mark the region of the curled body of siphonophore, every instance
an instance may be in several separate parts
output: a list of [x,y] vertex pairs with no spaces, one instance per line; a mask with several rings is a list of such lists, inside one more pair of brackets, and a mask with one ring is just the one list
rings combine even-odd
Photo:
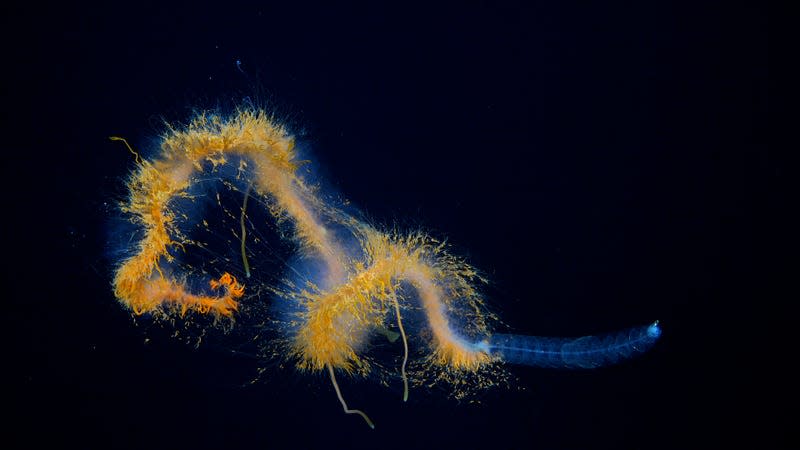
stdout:
[[[404,384],[404,400],[408,395],[409,377],[424,383],[427,376],[461,383],[470,376],[490,373],[501,362],[549,367],[590,368],[613,363],[651,348],[661,333],[657,323],[608,336],[566,339],[497,334],[492,332],[496,319],[486,308],[478,287],[482,280],[474,268],[448,251],[445,245],[424,233],[381,230],[325,195],[316,183],[310,182],[305,160],[300,159],[292,136],[263,111],[246,109],[225,118],[214,114],[198,114],[186,127],[170,127],[161,142],[160,153],[147,160],[136,155],[136,168],[128,180],[128,198],[120,205],[124,218],[136,226],[128,255],[119,261],[112,284],[117,299],[134,313],[165,317],[210,316],[216,322],[231,323],[249,303],[270,303],[266,310],[274,327],[281,357],[291,360],[301,371],[327,371],[345,412],[359,414],[372,426],[367,414],[347,407],[336,381],[335,372],[366,375],[385,368],[370,356],[370,342],[382,333],[393,341],[402,336],[403,354],[396,370]],[[264,244],[261,227],[276,227],[295,255],[282,259],[284,274],[260,273],[250,262],[254,247]],[[206,232],[229,235],[227,248],[236,250],[236,257],[218,254],[200,235]],[[203,209],[222,208],[226,222],[220,231],[203,217]],[[225,192],[238,194],[235,207],[225,206],[219,192],[210,191],[208,185],[223,186]],[[411,351],[420,355],[415,369],[408,369]],[[196,254],[210,256],[208,261],[196,264]]]

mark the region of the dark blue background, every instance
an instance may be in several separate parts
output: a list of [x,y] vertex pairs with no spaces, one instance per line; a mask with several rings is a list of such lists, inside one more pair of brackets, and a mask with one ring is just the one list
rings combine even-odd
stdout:
[[[367,6],[236,5],[216,2],[168,6],[117,6],[9,9],[4,13],[6,130],[11,148],[3,164],[13,219],[3,223],[14,250],[3,265],[15,312],[10,315],[13,427],[30,447],[48,440],[81,448],[681,448],[763,439],[755,431],[751,332],[766,320],[758,310],[780,268],[775,263],[778,197],[771,194],[784,179],[767,146],[768,77],[767,16],[761,9],[739,2],[629,2]],[[185,121],[195,108],[227,108],[246,99],[271,108],[304,138],[328,183],[374,219],[433,230],[491,277],[491,305],[517,331],[540,335],[576,335],[608,331],[661,319],[665,336],[652,353],[623,365],[593,372],[564,372],[511,368],[524,390],[492,390],[478,396],[479,404],[458,403],[438,391],[412,390],[409,403],[401,404],[399,391],[364,382],[342,381],[350,406],[365,409],[378,425],[374,432],[341,411],[327,380],[274,367],[256,385],[240,386],[254,376],[257,361],[227,354],[212,343],[195,349],[156,331],[149,341],[111,294],[106,225],[133,162],[129,153],[108,135],[124,135],[139,149],[153,148],[164,120]]]

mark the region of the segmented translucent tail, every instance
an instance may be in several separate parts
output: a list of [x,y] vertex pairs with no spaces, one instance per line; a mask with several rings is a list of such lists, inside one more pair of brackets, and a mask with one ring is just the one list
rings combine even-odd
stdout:
[[662,334],[657,320],[652,324],[606,335],[571,338],[555,338],[506,334],[497,334],[492,336],[488,344],[489,353],[508,363],[542,367],[576,369],[589,369],[613,364],[645,352],[651,348]]

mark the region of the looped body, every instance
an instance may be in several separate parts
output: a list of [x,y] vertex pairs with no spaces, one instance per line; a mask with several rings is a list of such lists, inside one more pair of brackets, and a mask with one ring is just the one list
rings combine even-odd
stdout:
[[[126,218],[140,229],[127,257],[117,267],[113,282],[116,298],[136,315],[147,314],[166,317],[198,314],[228,321],[235,318],[243,302],[264,300],[240,279],[254,285],[247,253],[248,222],[253,233],[270,222],[281,225],[280,237],[291,243],[297,258],[315,267],[300,280],[289,281],[289,273],[282,286],[267,286],[273,301],[289,313],[284,319],[282,356],[293,361],[298,369],[317,372],[327,371],[345,413],[361,415],[369,426],[375,426],[362,411],[348,408],[336,380],[335,371],[368,375],[372,370],[368,341],[382,332],[393,342],[401,335],[404,353],[400,371],[404,386],[403,400],[408,398],[407,364],[409,357],[408,329],[420,344],[415,350],[425,354],[422,365],[433,370],[433,377],[465,386],[464,378],[473,376],[486,387],[497,383],[491,377],[481,378],[494,363],[503,362],[549,366],[554,359],[567,363],[560,366],[595,367],[605,362],[615,362],[651,347],[661,334],[655,324],[635,338],[617,338],[597,344],[592,339],[556,340],[515,335],[492,335],[491,324],[497,319],[487,312],[476,286],[482,281],[473,267],[451,254],[442,243],[419,231],[406,234],[380,230],[324,197],[319,187],[308,182],[292,136],[262,111],[240,110],[228,119],[215,115],[198,115],[186,128],[171,128],[162,138],[160,153],[150,160],[142,159],[135,151],[137,168],[128,181],[129,197],[120,207]],[[209,196],[201,188],[208,181],[220,182],[245,196],[237,213],[225,208],[225,215],[237,223],[227,229],[237,240],[242,262],[239,280],[232,273],[233,259],[214,255],[214,263],[194,270],[184,260],[194,251],[211,249],[193,236],[200,226],[213,233],[206,221],[186,212],[181,206]],[[252,196],[265,211],[262,223],[249,221],[248,201]],[[301,274],[296,268],[286,262],[285,269]],[[216,203],[223,207],[217,192]],[[429,383],[420,376],[416,381]]]
[[386,324],[396,302],[398,312],[408,307],[422,307],[430,334],[431,361],[446,367],[475,371],[492,359],[452,326],[451,314],[477,313],[466,326],[470,335],[486,335],[486,316],[481,313],[482,302],[473,286],[475,271],[462,261],[448,254],[442,245],[422,233],[403,235],[382,232],[326,202],[316,187],[307,184],[299,169],[302,165],[295,152],[294,139],[262,111],[240,111],[226,121],[215,115],[200,115],[184,129],[172,129],[163,137],[160,154],[152,161],[142,160],[128,182],[130,193],[121,210],[144,230],[134,255],[119,264],[114,281],[115,295],[136,314],[182,314],[193,312],[232,319],[248,289],[226,271],[207,281],[212,292],[192,292],[183,273],[176,273],[173,261],[194,242],[176,219],[181,213],[173,209],[174,200],[187,196],[191,186],[210,169],[246,178],[253,195],[267,198],[273,220],[291,222],[291,238],[306,258],[314,259],[324,267],[318,277],[277,300],[297,303],[299,310],[290,352],[301,369],[320,371],[327,366],[351,372],[369,372],[369,366],[359,353],[373,332]]

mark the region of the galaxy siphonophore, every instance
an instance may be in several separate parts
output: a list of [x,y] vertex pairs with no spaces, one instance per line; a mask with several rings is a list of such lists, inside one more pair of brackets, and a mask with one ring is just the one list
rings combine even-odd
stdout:
[[[259,109],[247,108],[226,116],[201,112],[187,126],[169,126],[162,137],[159,151],[151,158],[136,157],[136,167],[127,180],[128,196],[120,205],[121,217],[134,228],[125,239],[126,251],[119,259],[112,284],[116,298],[134,314],[158,317],[209,317],[208,326],[223,323],[236,328],[242,310],[257,303],[260,319],[275,341],[270,356],[288,360],[301,371],[326,372],[345,412],[361,415],[371,427],[373,423],[363,411],[348,408],[335,377],[337,372],[364,376],[384,371],[404,383],[403,398],[408,399],[410,383],[423,384],[433,379],[491,385],[493,372],[504,363],[563,368],[592,368],[615,363],[650,349],[662,334],[658,322],[610,335],[575,338],[544,338],[496,333],[499,324],[481,292],[482,277],[478,271],[449,250],[445,244],[424,232],[379,228],[324,192],[306,170],[310,162],[300,157],[291,134],[272,117]],[[394,367],[376,360],[371,343],[385,337],[402,343],[402,356]],[[276,229],[286,244],[281,250],[269,246],[261,230],[265,227]],[[253,259],[254,254],[281,261],[280,270],[264,271]],[[222,219],[213,223],[204,216],[209,209],[217,210]],[[224,242],[224,252],[203,236],[212,236]]]

